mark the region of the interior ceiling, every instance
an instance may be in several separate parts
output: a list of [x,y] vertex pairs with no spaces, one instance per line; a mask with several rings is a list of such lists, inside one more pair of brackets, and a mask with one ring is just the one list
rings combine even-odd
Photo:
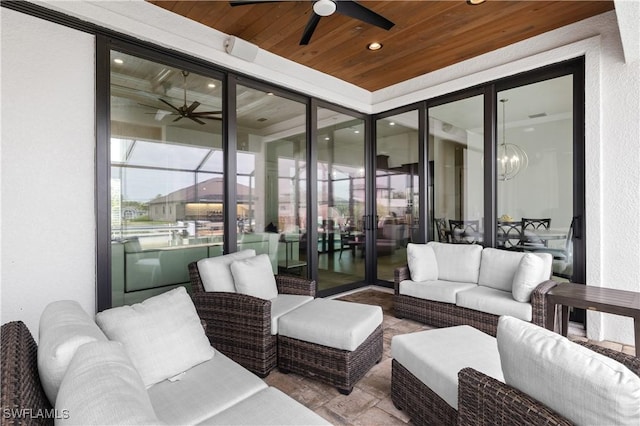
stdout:
[[[503,1],[489,0],[477,6],[468,5],[464,0],[429,1],[362,1],[358,2],[394,22],[395,26],[388,31],[337,13],[321,19],[308,46],[300,46],[299,42],[312,10],[312,1],[286,1],[231,7],[228,1],[181,1],[147,0],[158,6],[228,34],[239,37],[275,54],[364,88],[373,91],[428,73],[546,32],[614,9],[613,1]],[[374,41],[382,43],[384,48],[374,52],[366,49],[367,44]]]

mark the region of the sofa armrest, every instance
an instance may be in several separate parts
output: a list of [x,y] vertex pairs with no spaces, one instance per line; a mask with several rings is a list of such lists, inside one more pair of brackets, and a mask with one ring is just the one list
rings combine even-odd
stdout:
[[522,392],[472,368],[464,368],[458,374],[458,425],[484,425],[488,426],[501,425],[572,425],[569,421],[533,398]]
[[394,294],[399,295],[399,286],[400,282],[406,280],[411,279],[410,273],[408,265],[405,265],[394,269]]
[[305,278],[286,275],[276,275],[276,282],[279,294],[285,294],[300,295],[316,297],[317,289],[317,284],[315,280],[310,280]]
[[614,360],[619,362],[627,367],[627,368],[640,377],[640,357],[638,357],[618,351],[600,346],[591,343],[578,341],[574,343],[576,343],[602,355],[604,355]]
[[206,322],[206,334],[214,348],[217,341],[223,339],[227,340],[231,337],[237,336],[238,344],[248,335],[268,335],[271,331],[271,301],[237,293],[217,292],[193,292],[192,298],[199,317]]
[[555,312],[547,313],[546,294],[559,283],[552,280],[548,280],[539,284],[533,291],[531,295],[532,315],[532,323],[539,326],[544,327],[546,326],[546,322],[547,315],[555,315]]

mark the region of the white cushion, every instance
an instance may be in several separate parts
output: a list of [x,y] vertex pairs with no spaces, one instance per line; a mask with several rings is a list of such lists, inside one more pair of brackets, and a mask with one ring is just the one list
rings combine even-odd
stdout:
[[147,389],[156,414],[160,420],[172,425],[191,425],[200,423],[213,416],[223,411],[267,387],[264,381],[218,351],[213,358],[190,369],[176,381],[165,380]]
[[57,393],[68,366],[79,347],[87,343],[97,341],[107,341],[106,337],[93,320],[83,309],[77,301],[65,300],[50,303],[45,308],[40,318],[39,329],[39,340],[37,354],[38,372],[44,391],[52,405],[55,404]]
[[438,266],[438,279],[442,280],[473,283],[478,283],[478,279],[482,252],[482,246],[473,244],[451,244],[445,243],[431,242],[427,244],[432,247],[436,257]]
[[97,314],[95,320],[109,339],[121,342],[142,378],[144,383],[148,386],[174,376],[189,369],[198,364],[210,359],[214,354],[194,306],[184,287],[178,287],[167,292],[150,298],[141,303],[113,308]]
[[410,272],[412,281],[434,281],[438,279],[438,266],[433,247],[426,244],[421,244],[407,243],[407,253],[408,265]]
[[225,255],[202,259],[197,262],[198,269],[205,291],[218,292],[236,292],[235,287],[229,264],[236,260],[243,259],[256,256],[256,252],[252,249],[248,249]]
[[271,335],[278,335],[278,321],[281,316],[313,300],[312,296],[297,295],[285,294],[280,294],[275,298],[271,300]]
[[640,378],[619,362],[574,343],[560,335],[535,325],[507,317],[501,317],[498,323],[497,337],[502,366],[506,383],[536,399],[576,424],[607,425],[640,425]]
[[328,421],[274,387],[269,387],[240,402],[219,414],[201,423],[208,425],[251,425],[274,426],[317,425],[332,425]]
[[153,425],[161,423],[156,416],[147,392],[140,376],[127,356],[122,346],[117,342],[100,341],[86,344],[79,348],[71,362],[60,387],[55,407],[60,415],[55,424],[82,425]]
[[250,295],[259,298],[269,300],[278,296],[278,290],[269,256],[266,253],[253,257],[232,262],[230,266],[237,292],[243,294]]
[[391,343],[391,356],[418,379],[426,385],[452,407],[458,409],[458,372],[465,367],[471,367],[500,381],[504,381],[501,368],[496,339],[491,336],[469,326],[464,325],[393,336]]
[[512,293],[515,300],[522,302],[530,302],[531,298],[531,294],[536,287],[543,281],[539,280],[542,276],[544,268],[544,262],[542,258],[531,253],[526,253],[521,259],[512,283]]
[[316,299],[279,318],[279,335],[333,348],[353,351],[370,336],[375,329],[383,323],[382,307],[349,302],[324,299]]
[[417,282],[409,280],[405,280],[399,283],[399,294],[433,301],[456,304],[456,294],[460,291],[477,287],[477,285],[472,283],[461,283],[457,282],[436,280],[432,281]]
[[510,292],[512,291],[512,283],[520,262],[524,253],[491,248],[485,248],[482,252],[482,257],[478,282],[479,285]]
[[513,298],[511,291],[504,291],[482,286],[458,292],[456,296],[456,305],[459,306],[495,315],[510,315],[526,321],[532,321],[532,307],[530,303],[525,303],[517,301]]

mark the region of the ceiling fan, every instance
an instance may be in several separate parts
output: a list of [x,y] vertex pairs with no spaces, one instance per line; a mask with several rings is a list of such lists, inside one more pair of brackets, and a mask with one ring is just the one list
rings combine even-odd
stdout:
[[[395,24],[389,20],[352,0],[316,0],[313,4],[313,11],[305,28],[299,45],[308,45],[311,38],[320,20],[324,16],[329,16],[336,12],[344,15],[387,30],[391,29]],[[280,1],[261,0],[237,0],[229,2],[231,6],[236,6],[265,3],[275,3]]]
[[[198,112],[194,111],[201,105],[198,101],[193,101],[188,107],[187,102],[187,89],[186,82],[189,72],[183,70],[182,73],[183,77],[184,95],[184,103],[182,106],[176,107],[165,99],[159,98],[159,100],[170,107],[174,111],[169,114],[172,115],[178,115],[172,122],[177,122],[183,118],[187,118],[204,126],[205,122],[201,119],[217,120],[221,121],[223,118],[210,116],[214,114],[222,114],[222,111],[202,111]],[[142,105],[144,106],[156,108],[149,105]]]

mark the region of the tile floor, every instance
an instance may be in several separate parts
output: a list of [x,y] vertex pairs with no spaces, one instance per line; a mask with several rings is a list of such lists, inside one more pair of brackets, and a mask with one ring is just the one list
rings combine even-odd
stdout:
[[[410,320],[394,318],[392,295],[388,289],[374,289],[368,288],[338,298],[342,300],[378,305],[382,307],[384,316],[384,349],[382,361],[373,367],[365,377],[358,382],[349,396],[342,395],[334,388],[314,380],[294,374],[282,374],[276,369],[265,379],[268,384],[278,388],[314,411],[335,425],[403,425],[409,423],[409,419],[403,412],[396,409],[391,401],[390,393],[391,369],[390,342],[394,335],[426,330],[432,327]],[[594,342],[626,353],[635,354],[635,347],[611,342]],[[571,326],[570,337],[574,339],[586,340],[583,330]]]

